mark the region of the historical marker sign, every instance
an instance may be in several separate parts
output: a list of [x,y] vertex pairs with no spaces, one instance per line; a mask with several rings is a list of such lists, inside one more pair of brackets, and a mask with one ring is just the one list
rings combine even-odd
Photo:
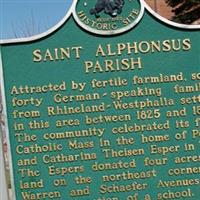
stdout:
[[157,14],[143,1],[135,0],[97,1],[81,0],[74,3],[66,23],[55,32],[48,35],[44,38],[7,44],[6,40],[1,47],[4,88],[8,125],[8,139],[10,147],[13,199],[20,200],[42,199],[81,200],[152,200],[176,199],[197,200],[200,195],[200,159],[199,152],[200,98],[199,94],[200,88],[200,42],[199,25],[190,25],[180,24],[164,19]]

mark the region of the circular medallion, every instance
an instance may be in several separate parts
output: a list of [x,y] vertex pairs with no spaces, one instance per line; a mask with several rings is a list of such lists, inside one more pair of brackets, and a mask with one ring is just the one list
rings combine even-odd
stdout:
[[88,31],[96,34],[105,35],[112,35],[122,33],[132,28],[139,22],[142,17],[144,12],[144,8],[140,1],[141,0],[78,0],[74,10],[73,15],[78,24],[83,28]]

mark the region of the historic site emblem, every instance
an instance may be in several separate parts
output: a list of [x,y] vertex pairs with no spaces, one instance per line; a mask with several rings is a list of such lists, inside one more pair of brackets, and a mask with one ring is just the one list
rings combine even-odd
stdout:
[[74,12],[74,17],[78,24],[83,28],[88,31],[96,34],[107,35],[112,35],[122,33],[132,28],[139,22],[142,17],[144,12],[144,8],[140,1],[141,0],[78,0]]

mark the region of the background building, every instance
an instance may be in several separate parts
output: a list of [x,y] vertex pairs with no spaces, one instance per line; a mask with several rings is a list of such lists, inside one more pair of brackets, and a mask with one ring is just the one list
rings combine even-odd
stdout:
[[170,6],[168,6],[164,0],[145,0],[150,7],[156,12],[162,16],[170,20],[172,17],[173,16],[172,9]]
[[181,0],[177,1],[169,0],[145,0],[148,5],[157,13],[163,17],[172,21],[183,24],[188,24],[188,25],[192,24],[199,25],[200,23],[200,0],[187,0],[189,1]]

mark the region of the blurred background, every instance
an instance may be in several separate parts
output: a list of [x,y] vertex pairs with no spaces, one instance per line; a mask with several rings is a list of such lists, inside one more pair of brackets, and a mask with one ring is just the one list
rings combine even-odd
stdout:
[[148,5],[157,13],[163,17],[172,21],[182,24],[195,25],[199,25],[200,23],[200,0],[176,0],[145,0]]
[[57,24],[66,14],[72,4],[73,0],[0,0],[0,39],[12,39],[17,38],[28,37],[42,33],[46,31]]

